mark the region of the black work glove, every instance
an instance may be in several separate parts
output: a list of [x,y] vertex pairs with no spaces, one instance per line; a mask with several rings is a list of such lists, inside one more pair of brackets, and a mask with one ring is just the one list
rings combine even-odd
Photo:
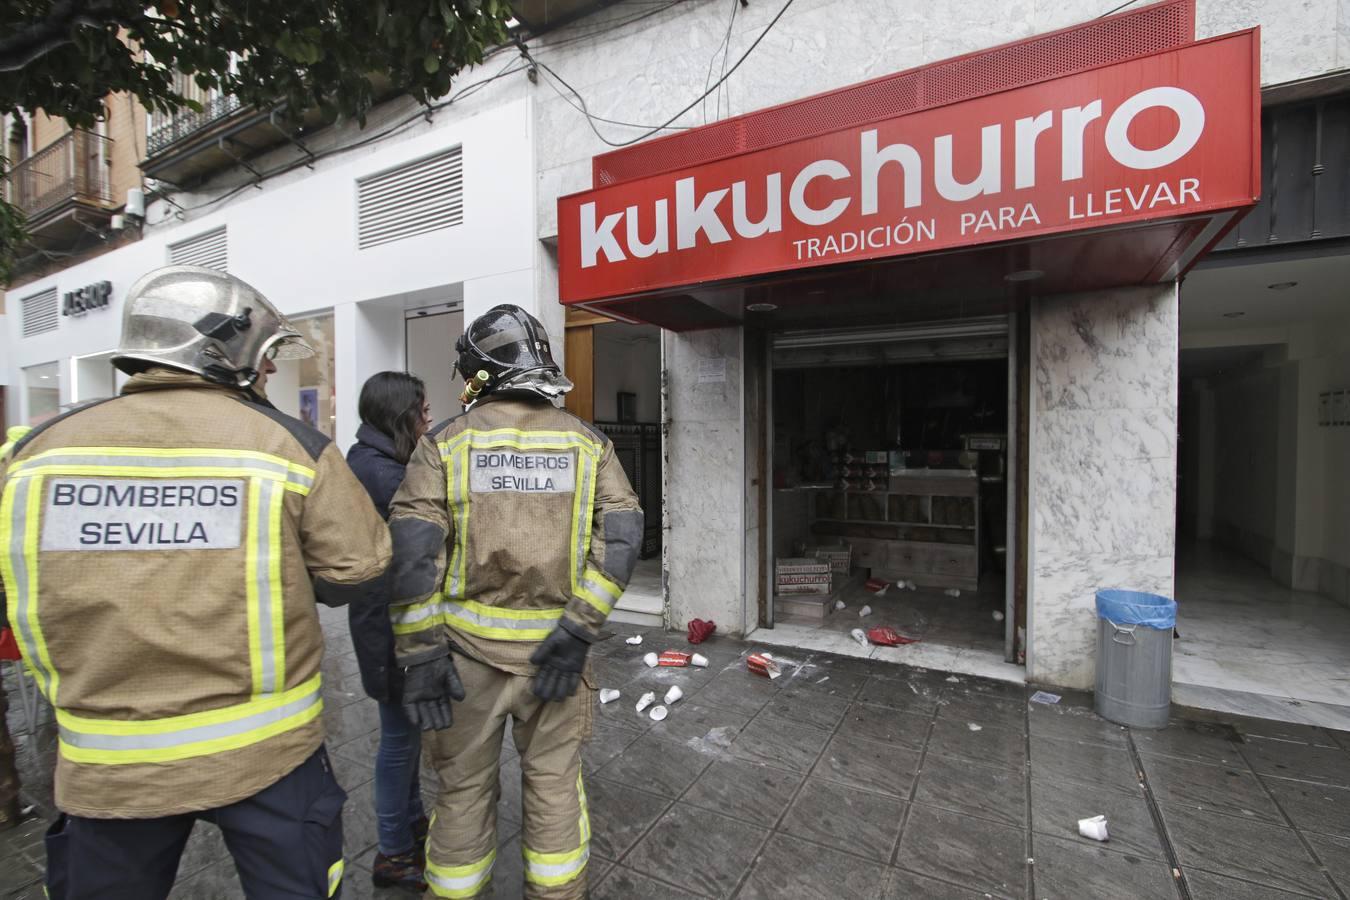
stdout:
[[451,700],[463,701],[466,695],[447,647],[437,647],[404,659],[401,706],[409,721],[423,731],[438,730],[450,727],[453,721]]
[[540,667],[533,684],[533,693],[544,701],[561,701],[573,695],[576,691],[590,645],[590,640],[580,628],[563,619],[530,657],[530,662]]

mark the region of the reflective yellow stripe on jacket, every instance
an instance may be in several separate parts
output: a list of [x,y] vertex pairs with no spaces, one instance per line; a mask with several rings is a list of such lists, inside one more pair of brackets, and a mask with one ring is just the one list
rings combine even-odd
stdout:
[[390,607],[394,633],[404,635],[446,624],[483,638],[512,641],[537,641],[545,638],[561,618],[563,607],[551,610],[516,610],[485,605],[466,598],[468,520],[471,503],[469,485],[469,455],[472,451],[493,449],[577,451],[578,473],[569,533],[569,567],[571,591],[607,614],[623,591],[596,570],[585,565],[590,546],[595,490],[595,471],[604,447],[586,434],[563,431],[525,431],[516,429],[466,430],[438,444],[447,474],[447,497],[454,535],[442,592],[418,604]]
[[[26,659],[36,673],[44,693],[56,709],[62,755],[75,762],[117,765],[178,760],[248,746],[312,721],[322,710],[319,675],[287,692],[286,671],[281,524],[285,491],[307,494],[314,483],[314,470],[265,453],[234,449],[83,447],[52,450],[19,460],[10,467],[0,509],[0,568],[8,587],[8,615]],[[118,478],[229,478],[246,480],[248,503],[244,537],[251,699],[228,707],[155,720],[100,720],[73,715],[60,706],[59,674],[49,654],[40,619],[39,526],[45,480],[62,476]]]

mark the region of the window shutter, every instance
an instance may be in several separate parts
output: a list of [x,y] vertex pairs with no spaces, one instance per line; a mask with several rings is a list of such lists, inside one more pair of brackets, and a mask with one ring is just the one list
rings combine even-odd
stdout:
[[23,338],[58,330],[59,312],[57,298],[57,289],[54,287],[20,300],[21,310],[21,330]]
[[358,245],[361,250],[463,223],[462,148],[458,146],[385,172],[358,179]]
[[212,268],[224,272],[228,272],[227,233],[226,225],[169,245],[169,262],[173,265],[192,265]]

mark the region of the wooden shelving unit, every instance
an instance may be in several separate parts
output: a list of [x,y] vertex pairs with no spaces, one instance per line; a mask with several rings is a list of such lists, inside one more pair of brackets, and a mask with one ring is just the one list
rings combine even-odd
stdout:
[[868,568],[875,577],[912,580],[922,586],[976,591],[979,578],[979,480],[974,472],[922,470],[890,477],[886,491],[814,490],[811,530],[815,536],[843,539],[853,547],[853,564]]

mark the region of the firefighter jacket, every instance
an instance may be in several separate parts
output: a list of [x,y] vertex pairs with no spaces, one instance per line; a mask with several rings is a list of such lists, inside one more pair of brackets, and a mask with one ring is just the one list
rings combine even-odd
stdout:
[[319,666],[324,644],[315,603],[367,602],[385,591],[390,548],[387,528],[334,445],[323,435],[266,405],[186,373],[156,369],[133,378],[118,398],[83,407],[40,425],[16,444],[0,472],[0,561],[7,611],[27,663],[55,710],[59,733],[55,804],[68,813],[93,818],[150,818],[220,807],[250,797],[296,768],[323,743]]
[[467,654],[497,669],[516,674],[534,674],[528,656],[564,617],[595,637],[630,579],[643,531],[643,512],[608,439],[585,422],[541,400],[508,394],[490,395],[421,440],[391,506],[390,529],[394,545],[392,618],[400,662],[450,639]]

